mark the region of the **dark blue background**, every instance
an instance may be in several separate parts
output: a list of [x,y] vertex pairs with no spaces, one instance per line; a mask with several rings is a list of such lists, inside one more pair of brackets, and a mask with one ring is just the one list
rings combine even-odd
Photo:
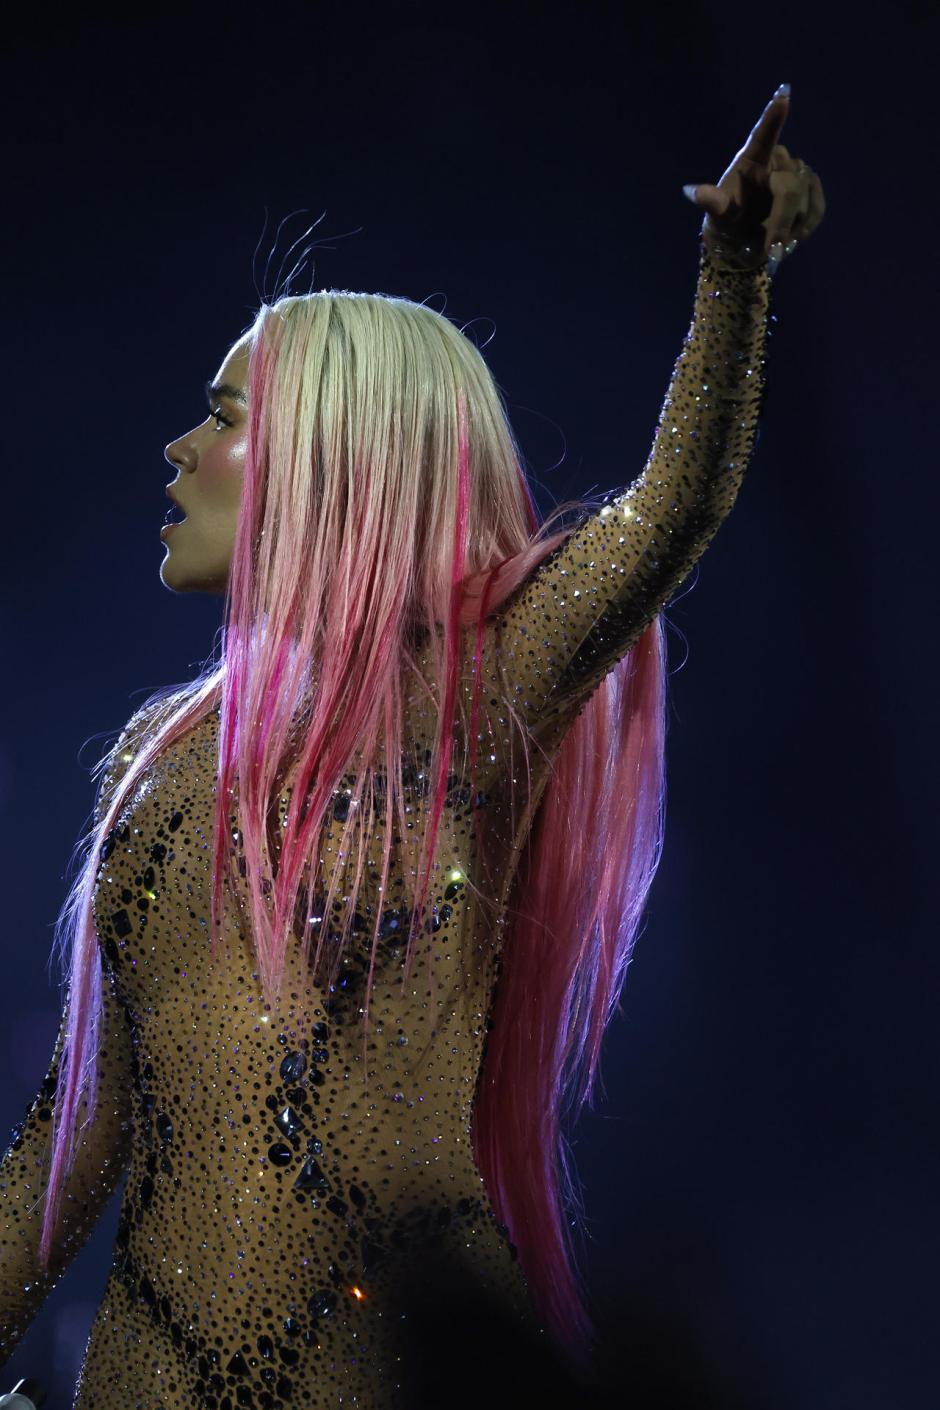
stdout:
[[[606,1339],[610,1403],[758,1410],[927,1410],[938,1403],[937,1035],[935,594],[936,530],[936,22],[915,6],[893,5],[871,29],[857,16],[723,3],[620,13],[618,7],[388,8],[378,20],[353,7],[160,5],[155,19],[20,18],[2,63],[6,142],[3,619],[6,672],[0,752],[4,887],[0,1126],[8,1132],[32,1100],[50,1056],[60,1010],[48,956],[72,848],[94,803],[88,769],[134,708],[156,687],[190,677],[209,655],[223,600],[170,594],[159,581],[167,443],[204,416],[203,384],[256,309],[252,256],[261,282],[278,221],[289,215],[274,259],[318,217],[315,284],[430,299],[475,335],[508,401],[545,512],[561,499],[627,484],[641,471],[692,309],[700,216],[681,195],[683,182],[717,181],[779,82],[794,86],[783,142],[821,174],[828,204],[823,224],[774,279],[767,398],[757,447],[736,507],[670,611],[667,841],[621,1008],[607,1036],[596,1103],[572,1134],[588,1223],[583,1263]],[[51,1410],[66,1410],[108,1268],[119,1195],[0,1376],[45,1375]]]

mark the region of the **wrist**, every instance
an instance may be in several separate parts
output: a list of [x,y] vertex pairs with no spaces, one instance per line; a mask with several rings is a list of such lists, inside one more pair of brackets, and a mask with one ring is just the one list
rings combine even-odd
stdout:
[[726,237],[707,233],[703,231],[700,236],[700,243],[713,263],[726,270],[757,272],[767,268],[767,257],[764,253],[762,245],[737,242]]

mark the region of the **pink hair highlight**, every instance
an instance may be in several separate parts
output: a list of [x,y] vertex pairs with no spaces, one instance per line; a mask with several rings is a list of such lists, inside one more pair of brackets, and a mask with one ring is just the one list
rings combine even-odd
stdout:
[[[230,827],[236,792],[249,909],[265,1000],[279,994],[292,930],[309,962],[312,895],[328,806],[347,766],[360,763],[340,846],[346,856],[357,819],[361,838],[374,832],[374,760],[382,724],[387,776],[381,895],[389,877],[393,806],[404,842],[401,660],[421,679],[408,629],[430,625],[441,695],[432,759],[433,792],[417,865],[403,985],[419,933],[428,933],[428,888],[453,753],[464,632],[475,632],[469,738],[471,788],[475,791],[484,623],[568,533],[544,534],[537,509],[490,377],[476,349],[438,314],[402,299],[334,293],[283,299],[258,313],[249,358],[249,434],[241,509],[233,551],[221,660],[190,683],[157,693],[144,708],[137,752],[95,818],[83,869],[60,914],[54,944],[71,943],[67,1035],[53,1121],[53,1152],[40,1248],[43,1270],[48,1267],[63,1190],[74,1155],[71,1137],[84,1091],[94,1121],[102,973],[92,910],[99,859],[123,807],[162,753],[216,707],[220,716],[210,927],[212,958],[223,926],[225,880],[238,887]],[[474,1156],[495,1212],[516,1247],[537,1313],[575,1363],[587,1368],[594,1329],[575,1262],[567,1209],[580,1213],[561,1123],[592,1101],[603,1033],[617,1006],[662,845],[664,809],[665,667],[663,622],[657,615],[586,701],[565,736],[533,806],[526,731],[520,731],[529,785],[530,827],[503,922],[496,999],[478,1080],[473,1130]],[[411,380],[406,356],[397,364],[402,384],[379,384],[360,405],[346,349],[351,340],[366,379],[380,335],[417,349],[423,376]],[[432,383],[444,442],[430,478],[421,481],[421,417],[425,383]],[[359,889],[365,848],[361,848],[334,965],[345,952]],[[371,985],[383,908],[376,906],[363,1020],[364,1076]],[[271,811],[288,774],[294,775],[285,822],[271,831]],[[343,868],[334,867],[322,911],[328,916]],[[319,967],[326,927],[322,925],[312,966]],[[309,662],[321,669],[312,691]],[[473,825],[483,846],[479,807]],[[432,630],[443,619],[443,645]]]

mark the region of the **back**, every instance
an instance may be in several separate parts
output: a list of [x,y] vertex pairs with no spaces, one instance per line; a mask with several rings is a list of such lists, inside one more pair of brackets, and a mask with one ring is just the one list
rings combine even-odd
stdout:
[[[415,1294],[474,1290],[522,1336],[543,1341],[509,1234],[497,1223],[471,1149],[472,1119],[515,864],[528,829],[522,759],[503,699],[531,732],[532,794],[536,806],[565,733],[590,696],[687,576],[734,502],[755,437],[768,287],[765,272],[722,269],[703,249],[693,324],[675,371],[647,468],[627,489],[607,498],[503,605],[486,630],[476,788],[457,769],[441,822],[428,899],[436,917],[403,988],[406,876],[412,839],[422,837],[430,783],[420,769],[405,778],[409,838],[394,837],[391,882],[381,897],[374,883],[389,819],[379,818],[363,862],[360,936],[381,910],[381,938],[370,1003],[369,1085],[363,1086],[361,1024],[369,946],[353,944],[333,988],[316,983],[296,944],[289,947],[281,999],[270,1012],[264,1006],[243,894],[227,893],[223,946],[211,960],[208,930],[218,718],[211,714],[167,751],[128,799],[108,839],[96,884],[95,919],[109,990],[131,1026],[132,1057],[126,1085],[132,1120],[131,1152],[113,1269],[89,1339],[76,1410],[118,1404],[125,1393],[168,1406],[389,1404],[414,1391],[422,1351],[406,1335]],[[360,859],[338,855],[348,791],[337,792],[321,859],[325,876]],[[118,744],[107,790],[135,748],[135,721]],[[419,752],[428,721],[416,696],[408,728]],[[477,810],[487,839],[485,868],[473,835]],[[313,896],[309,909],[328,936],[333,922]],[[465,1359],[474,1353],[473,1327],[458,1325]],[[464,662],[465,702],[469,710],[469,659]]]

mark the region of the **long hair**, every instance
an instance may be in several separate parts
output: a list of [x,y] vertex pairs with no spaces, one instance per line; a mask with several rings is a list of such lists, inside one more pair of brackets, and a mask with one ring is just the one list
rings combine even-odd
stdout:
[[[348,766],[358,765],[340,850],[347,857],[373,832],[377,788],[374,767],[380,731],[387,765],[387,817],[403,819],[401,758],[415,743],[403,737],[403,684],[419,680],[436,721],[427,822],[408,882],[412,904],[405,963],[407,978],[418,933],[425,933],[428,880],[451,766],[458,708],[475,777],[484,623],[570,530],[547,532],[557,517],[590,501],[567,501],[541,524],[501,394],[477,347],[443,315],[405,298],[330,290],[263,302],[249,337],[247,452],[219,660],[182,687],[168,687],[146,702],[139,747],[83,843],[87,854],[57,921],[53,945],[70,949],[66,1036],[54,1110],[52,1159],[40,1248],[41,1267],[47,1268],[63,1188],[78,1142],[69,1143],[84,1092],[94,1121],[102,974],[92,914],[96,878],[112,827],[140,780],[167,748],[215,708],[220,719],[210,926],[213,959],[223,912],[223,883],[235,880],[233,822],[237,815],[255,950],[266,1000],[279,996],[287,946],[295,930],[309,955],[311,894],[327,808]],[[594,1331],[571,1241],[580,1211],[562,1128],[563,1118],[591,1102],[604,1030],[616,1007],[662,846],[664,808],[665,673],[663,621],[657,615],[587,700],[554,756],[542,796],[537,800],[502,929],[496,997],[477,1084],[472,1147],[496,1216],[508,1229],[540,1319],[564,1351],[587,1368]],[[366,847],[361,846],[333,970],[348,944]],[[474,682],[468,722],[460,677],[464,646],[473,643]],[[364,1051],[381,907],[376,908],[363,1022]],[[283,827],[271,821],[288,771],[296,778]],[[423,680],[415,653],[422,641],[431,648],[432,682]],[[387,883],[392,828],[386,827],[381,886]],[[329,914],[342,869],[336,866],[323,909]],[[500,706],[519,725],[510,700]]]

